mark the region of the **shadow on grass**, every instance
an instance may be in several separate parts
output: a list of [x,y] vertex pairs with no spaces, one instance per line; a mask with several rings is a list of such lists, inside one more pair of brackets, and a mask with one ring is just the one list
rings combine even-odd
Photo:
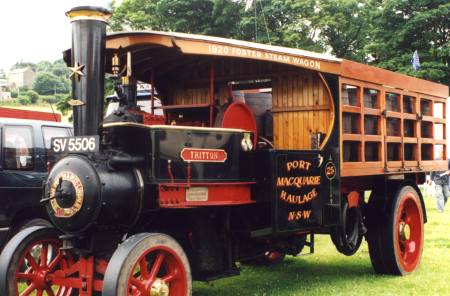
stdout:
[[194,295],[201,295],[203,296],[212,295],[285,295],[302,294],[306,292],[313,291],[327,290],[336,286],[354,283],[363,280],[370,281],[377,277],[374,272],[369,262],[361,260],[349,260],[343,265],[342,256],[340,260],[332,261],[322,261],[313,259],[307,260],[300,258],[289,258],[279,265],[270,267],[255,267],[241,266],[241,276],[217,281],[208,284],[202,283],[196,283],[194,286]]

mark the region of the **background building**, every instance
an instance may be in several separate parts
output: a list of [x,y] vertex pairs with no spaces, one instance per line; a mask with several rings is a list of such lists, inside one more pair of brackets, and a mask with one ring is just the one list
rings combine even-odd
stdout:
[[34,81],[35,81],[36,77],[36,72],[31,69],[30,67],[25,67],[27,68],[16,69],[12,70],[9,74],[8,79],[8,83],[10,88],[13,89],[26,86],[29,88],[31,88]]

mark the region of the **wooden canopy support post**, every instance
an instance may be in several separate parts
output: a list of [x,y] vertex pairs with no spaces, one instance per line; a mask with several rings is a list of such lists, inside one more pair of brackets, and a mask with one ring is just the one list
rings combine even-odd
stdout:
[[210,127],[214,126],[213,125],[213,117],[214,99],[214,94],[215,96],[214,89],[214,85],[215,83],[214,78],[215,72],[214,67],[214,63],[215,62],[211,61],[210,72],[210,103],[209,101],[210,107],[209,105]]
[[152,68],[151,73],[151,114],[154,115],[154,68]]

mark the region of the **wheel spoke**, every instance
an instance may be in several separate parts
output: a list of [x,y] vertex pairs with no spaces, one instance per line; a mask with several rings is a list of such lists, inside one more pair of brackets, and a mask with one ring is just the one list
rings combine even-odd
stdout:
[[51,287],[46,287],[45,290],[48,296],[55,296],[53,290],[52,291]]
[[34,275],[30,273],[17,273],[16,278],[17,280],[21,279],[28,280],[32,280],[34,277]]
[[411,223],[411,217],[408,215],[407,214],[404,220],[406,224],[410,225]]
[[401,253],[402,260],[403,258],[404,262],[407,258],[408,252],[404,251]]
[[148,279],[149,275],[147,261],[145,257],[141,259],[139,263],[141,277],[144,279]]
[[56,295],[57,296],[70,296],[71,294],[72,289],[65,286],[60,286],[60,287]]
[[27,260],[29,265],[31,265],[31,267],[35,270],[37,270],[38,266],[38,265],[33,256],[29,253],[28,252],[25,256],[25,257]]
[[165,253],[160,252],[156,257],[155,261],[153,265],[149,276],[152,283],[155,280],[158,273],[163,262],[165,257]]
[[42,246],[40,253],[40,266],[47,266],[48,252],[48,243],[43,243]]
[[27,287],[22,293],[22,294],[19,295],[21,296],[27,296],[31,294],[35,289],[35,287],[34,283],[31,283],[30,286]]
[[62,253],[59,251],[56,257],[49,263],[48,267],[50,271],[54,269],[57,265],[63,258]]
[[168,283],[173,280],[177,278],[179,274],[178,271],[178,269],[175,269],[174,271],[164,276],[161,280],[166,283]]
[[66,287],[62,286],[61,286],[56,295],[57,296],[64,296],[66,291]]
[[133,277],[130,279],[130,283],[138,290],[139,290],[140,293],[145,294],[145,284],[134,277]]

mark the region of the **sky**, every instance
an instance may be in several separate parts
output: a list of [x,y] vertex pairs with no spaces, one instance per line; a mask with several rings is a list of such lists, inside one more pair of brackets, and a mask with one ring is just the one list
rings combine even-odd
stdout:
[[71,46],[71,29],[70,22],[64,13],[73,7],[85,5],[109,7],[110,0],[2,0],[0,3],[0,68],[8,72],[12,65],[19,61],[30,62],[38,62],[44,60],[53,61],[62,58],[62,52]]

